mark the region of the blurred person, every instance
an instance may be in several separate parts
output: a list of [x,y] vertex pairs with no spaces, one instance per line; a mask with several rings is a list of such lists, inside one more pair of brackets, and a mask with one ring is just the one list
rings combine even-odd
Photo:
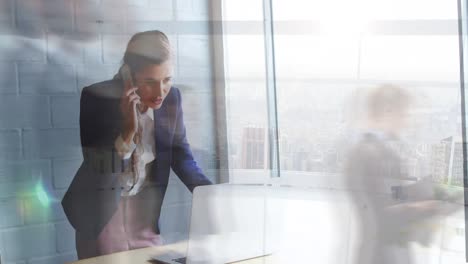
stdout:
[[353,263],[365,264],[413,263],[410,251],[409,243],[413,241],[427,246],[431,241],[431,232],[414,232],[415,227],[426,224],[438,216],[442,216],[457,210],[457,206],[445,204],[434,196],[434,187],[428,177],[412,183],[405,168],[405,161],[394,147],[401,142],[401,133],[407,125],[411,99],[407,91],[394,85],[383,85],[373,90],[368,97],[368,121],[366,130],[360,135],[356,144],[350,148],[345,171],[347,185],[351,192],[351,198],[357,213],[358,231],[357,252]]
[[84,160],[62,201],[62,205],[69,220],[76,231],[76,246],[79,259],[87,258],[132,249],[163,244],[158,223],[162,204],[168,183],[171,168],[191,192],[196,186],[212,184],[195,162],[187,140],[182,110],[180,90],[172,86],[172,75],[173,69],[172,52],[168,38],[164,33],[155,30],[135,34],[129,42],[123,60],[123,64],[114,79],[94,84],[84,88],[81,95],[80,112],[80,130],[82,149]]

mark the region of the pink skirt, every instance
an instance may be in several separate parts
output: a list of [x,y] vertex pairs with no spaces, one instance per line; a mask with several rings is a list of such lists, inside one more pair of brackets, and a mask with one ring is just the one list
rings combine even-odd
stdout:
[[155,208],[156,204],[161,202],[159,196],[150,188],[146,188],[134,196],[125,197],[121,197],[118,208],[112,217],[95,240],[83,239],[78,231],[76,234],[76,247],[79,260],[128,250],[161,245],[163,244],[161,235],[157,234],[155,229],[157,222],[157,213],[151,208]]

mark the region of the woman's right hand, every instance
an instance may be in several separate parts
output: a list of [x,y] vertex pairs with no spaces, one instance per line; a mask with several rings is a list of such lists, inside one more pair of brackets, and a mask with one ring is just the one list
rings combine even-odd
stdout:
[[126,83],[125,86],[124,92],[122,95],[120,103],[120,108],[122,113],[123,119],[123,127],[121,132],[122,140],[128,144],[132,142],[135,134],[138,128],[137,106],[140,102],[140,97],[136,93],[137,87],[132,87],[130,83]]

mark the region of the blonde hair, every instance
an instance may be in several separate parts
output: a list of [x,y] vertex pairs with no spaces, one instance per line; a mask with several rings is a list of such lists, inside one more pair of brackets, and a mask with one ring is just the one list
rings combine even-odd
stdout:
[[136,72],[149,65],[156,64],[161,64],[171,59],[172,55],[172,51],[168,37],[163,32],[155,30],[138,33],[132,36],[127,46],[123,59],[123,63],[128,65],[133,73]]

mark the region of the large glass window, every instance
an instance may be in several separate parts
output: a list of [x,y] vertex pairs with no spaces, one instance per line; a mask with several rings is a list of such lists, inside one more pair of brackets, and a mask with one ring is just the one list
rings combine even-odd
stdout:
[[[225,56],[229,77],[226,81],[229,88],[227,96],[229,137],[229,158],[231,162],[231,182],[249,182],[256,181],[271,182],[268,157],[273,149],[267,142],[271,132],[268,122],[273,114],[278,124],[279,167],[281,183],[334,190],[345,190],[347,186],[344,171],[349,158],[347,152],[362,133],[369,129],[367,109],[371,92],[382,84],[390,84],[401,88],[408,94],[410,101],[404,129],[400,131],[400,141],[391,146],[401,158],[405,169],[404,178],[410,181],[427,180],[435,184],[460,190],[463,185],[463,170],[460,80],[460,65],[457,0],[451,0],[396,0],[351,1],[299,0],[274,0],[266,2],[271,7],[270,14],[258,0],[246,10],[245,5],[236,1],[225,0],[225,25],[233,27],[232,18],[239,22],[241,15],[249,14],[243,19],[261,29],[260,20],[273,22],[272,31],[256,31],[249,27],[243,28],[248,30],[226,31],[225,40],[227,47]],[[431,253],[417,255],[421,263],[464,263],[463,210],[457,212],[443,219],[437,234],[441,236],[434,245],[418,251]],[[274,86],[268,83],[266,73],[268,67],[259,63],[259,59],[274,64]],[[261,81],[248,85],[248,93],[235,86],[246,77]],[[275,91],[276,112],[268,111],[268,93]],[[269,33],[273,38],[273,55],[266,48]],[[238,68],[240,57],[249,61]],[[242,93],[242,98],[234,96]]]
[[[345,149],[342,140],[360,128],[361,108],[364,104],[360,97],[365,94],[364,90],[382,83],[394,83],[408,90],[412,95],[411,123],[405,138],[422,149],[430,149],[441,142],[443,138],[453,137],[460,143],[459,66],[456,1],[366,1],[334,1],[333,5],[325,1],[283,1],[277,0],[272,2],[275,25],[275,53],[278,99],[278,115],[281,139],[280,150],[281,169],[287,171],[299,171],[339,173],[341,152]],[[418,164],[431,167],[429,150],[418,156]],[[292,27],[305,23],[316,30],[290,31],[285,25]],[[415,173],[428,174],[417,169]]]
[[[267,100],[265,60],[265,51],[263,21],[263,0],[245,0],[243,1],[226,1],[223,9],[225,37],[226,74],[227,122],[230,176],[230,183],[243,182],[256,182],[261,181],[270,176],[267,172],[268,166],[268,133],[266,128],[268,124],[267,111]],[[249,175],[246,175],[245,170],[249,171]],[[246,5],[250,8],[245,9]]]

